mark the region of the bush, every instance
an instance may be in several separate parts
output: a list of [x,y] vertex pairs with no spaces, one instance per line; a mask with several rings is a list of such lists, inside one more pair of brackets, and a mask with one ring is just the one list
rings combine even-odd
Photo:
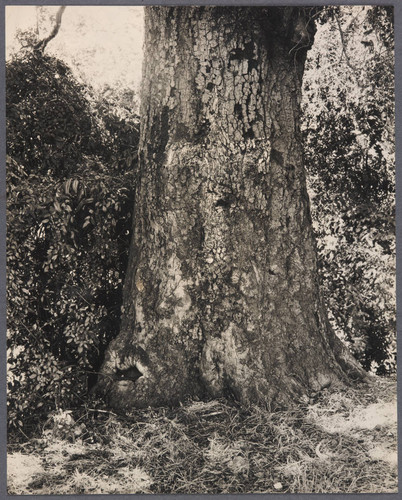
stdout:
[[[56,408],[67,408],[85,399],[102,360],[104,350],[119,328],[122,286],[127,260],[134,187],[134,170],[138,137],[138,121],[136,116],[120,118],[114,108],[95,109],[86,89],[75,81],[67,67],[57,59],[28,54],[7,64],[7,232],[8,370],[8,418],[10,429],[20,428],[27,432],[40,418]],[[120,147],[123,161],[118,161]]]
[[6,66],[6,106],[7,128],[7,152],[11,157],[22,165],[27,174],[47,175],[48,173],[61,178],[74,171],[83,154],[90,154],[98,146],[99,134],[85,92],[85,87],[77,82],[66,65],[58,59],[32,52],[14,60]]
[[[304,80],[304,123],[305,155],[314,224],[317,235],[323,290],[330,313],[331,322],[337,334],[347,342],[353,353],[366,369],[381,375],[393,373],[396,369],[395,276],[395,203],[393,45],[392,9],[381,7],[369,7],[331,8],[324,11],[325,23],[320,33],[319,49],[313,47]],[[338,21],[343,30],[343,44],[339,43],[339,30]],[[338,70],[338,76],[331,70],[335,65]],[[350,55],[349,65],[343,52]]]

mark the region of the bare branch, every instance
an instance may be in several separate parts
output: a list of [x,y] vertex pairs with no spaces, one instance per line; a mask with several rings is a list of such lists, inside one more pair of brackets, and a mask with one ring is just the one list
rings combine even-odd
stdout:
[[58,34],[61,24],[63,14],[66,8],[65,4],[64,6],[60,6],[56,14],[55,23],[55,24],[52,31],[48,37],[42,40],[35,45],[34,49],[37,51],[43,52],[46,47],[51,40]]
[[358,68],[351,63],[346,47],[346,42],[338,14],[336,13],[335,12],[335,17],[337,24],[340,36],[342,48],[342,51],[345,57],[345,60],[347,65],[352,71],[355,77],[356,83],[358,87],[362,88],[360,83],[359,80],[358,73]]

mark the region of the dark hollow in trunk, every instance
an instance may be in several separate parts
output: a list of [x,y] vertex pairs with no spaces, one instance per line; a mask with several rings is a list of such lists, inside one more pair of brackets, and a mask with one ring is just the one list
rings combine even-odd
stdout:
[[146,8],[146,36],[141,115],[140,166],[135,205],[131,252],[125,285],[121,331],[107,351],[98,386],[115,409],[170,404],[193,396],[233,397],[244,404],[281,405],[332,383],[344,383],[351,377],[363,377],[362,371],[332,332],[320,298],[315,247],[310,216],[299,126],[301,83],[306,52],[311,45],[314,32],[307,8],[150,7]]

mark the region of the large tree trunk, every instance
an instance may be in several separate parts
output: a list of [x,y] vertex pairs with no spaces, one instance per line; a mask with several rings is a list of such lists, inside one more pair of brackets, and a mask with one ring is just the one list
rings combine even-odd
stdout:
[[146,35],[141,118],[140,167],[135,206],[131,256],[126,278],[121,332],[109,347],[98,384],[113,407],[124,408],[176,403],[189,396],[232,396],[246,404],[282,404],[309,391],[361,374],[361,370],[332,333],[319,294],[316,257],[302,157],[299,123],[301,82],[306,52],[312,41],[313,28],[304,8],[150,7],[146,9]]

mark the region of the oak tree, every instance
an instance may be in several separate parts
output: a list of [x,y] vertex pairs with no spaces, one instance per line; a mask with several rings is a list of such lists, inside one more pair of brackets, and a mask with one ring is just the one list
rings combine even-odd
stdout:
[[300,129],[301,85],[306,54],[314,39],[314,10],[294,7],[150,7],[146,8],[145,58],[142,91],[139,165],[129,263],[125,283],[121,329],[107,351],[98,386],[115,409],[176,403],[190,396],[234,397],[244,404],[278,405],[287,403],[311,391],[365,375],[330,328],[320,293],[315,248],[305,176]]

